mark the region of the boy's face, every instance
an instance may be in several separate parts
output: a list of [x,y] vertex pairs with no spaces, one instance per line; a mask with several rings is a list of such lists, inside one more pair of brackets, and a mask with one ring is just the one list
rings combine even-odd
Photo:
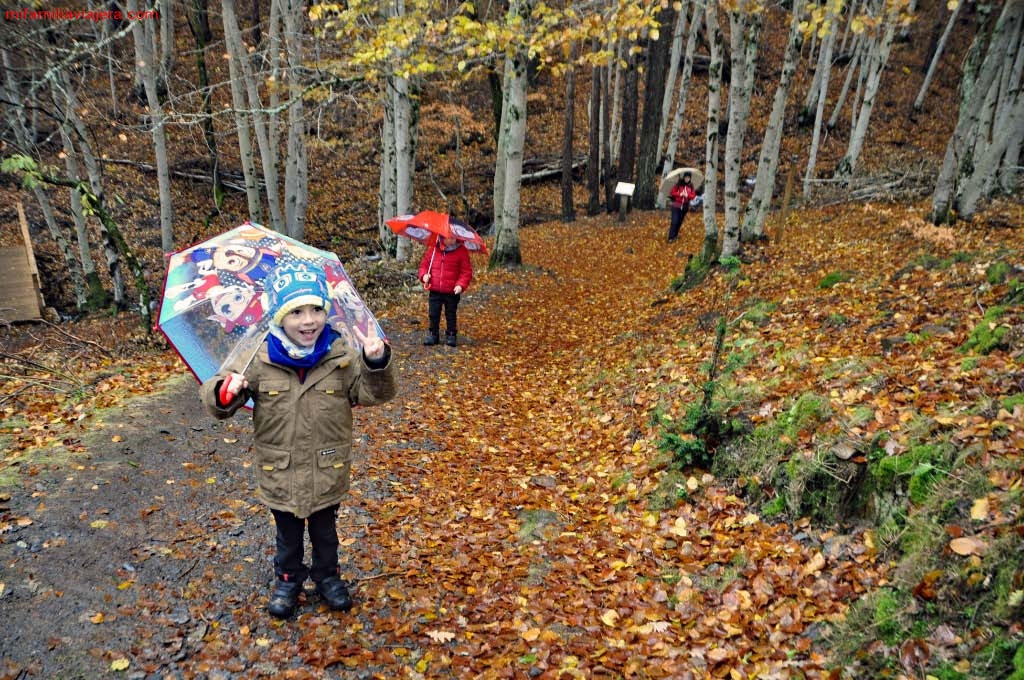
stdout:
[[324,329],[326,324],[327,315],[324,308],[313,305],[303,305],[287,313],[282,320],[281,325],[286,335],[292,342],[301,347],[310,347],[314,345]]

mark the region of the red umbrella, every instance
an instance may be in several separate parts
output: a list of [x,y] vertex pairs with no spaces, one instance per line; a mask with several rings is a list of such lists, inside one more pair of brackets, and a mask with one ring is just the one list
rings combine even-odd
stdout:
[[447,214],[426,210],[413,215],[409,214],[392,218],[384,222],[397,234],[409,238],[425,245],[432,245],[437,237],[444,238],[453,237],[461,241],[470,253],[489,254],[486,245],[478,233],[465,223]]

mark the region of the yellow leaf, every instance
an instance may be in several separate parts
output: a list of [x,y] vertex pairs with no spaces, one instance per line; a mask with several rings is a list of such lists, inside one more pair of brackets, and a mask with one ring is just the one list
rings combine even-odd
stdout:
[[95,520],[89,525],[93,528],[98,529],[102,529],[108,526],[108,522],[105,520]]
[[607,609],[601,616],[601,621],[606,625],[610,627],[614,627],[620,617],[617,611],[611,609]]
[[110,667],[112,671],[124,671],[129,667],[130,663],[128,659],[124,658],[121,658],[113,660]]
[[818,551],[808,562],[804,567],[803,571],[803,575],[808,575],[821,570],[825,565],[825,557]]
[[741,521],[741,525],[746,526],[753,525],[759,523],[760,519],[758,515],[754,513],[748,513]]
[[261,637],[256,639],[256,645],[259,647],[265,647],[269,646],[272,642],[267,638]]
[[111,441],[116,443],[119,442],[123,441],[123,437],[120,435],[115,435],[111,437]]
[[534,627],[527,630],[522,633],[521,636],[525,641],[531,642],[537,640],[539,637],[541,632],[539,628]]
[[688,536],[688,530],[684,518],[678,516],[673,525],[669,530],[669,533],[679,536]]
[[134,581],[130,580],[122,581],[118,586],[118,590],[125,590],[129,588],[133,585]]
[[99,624],[103,622],[105,618],[103,612],[99,612],[88,619],[95,624]]
[[973,503],[970,514],[972,519],[976,521],[983,521],[988,517],[989,511],[989,503],[987,498],[978,498]]

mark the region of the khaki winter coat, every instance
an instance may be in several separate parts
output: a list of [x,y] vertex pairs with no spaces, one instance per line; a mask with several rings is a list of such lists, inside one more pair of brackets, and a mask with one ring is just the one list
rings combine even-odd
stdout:
[[361,352],[350,347],[344,339],[337,339],[321,362],[308,370],[305,381],[301,382],[293,370],[271,363],[264,342],[245,374],[250,386],[225,407],[218,406],[216,393],[225,375],[241,370],[242,361],[204,382],[200,389],[202,401],[209,412],[218,419],[230,418],[251,397],[253,401],[254,444],[259,497],[272,509],[288,511],[303,519],[320,509],[339,503],[349,490],[352,450],[352,405],[374,405],[390,400],[396,393],[396,369],[389,349],[384,368],[372,369],[367,366]]

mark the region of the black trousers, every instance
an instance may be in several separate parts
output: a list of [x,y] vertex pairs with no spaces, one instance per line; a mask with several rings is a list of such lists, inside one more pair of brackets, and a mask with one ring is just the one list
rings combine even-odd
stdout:
[[444,313],[447,333],[452,334],[457,333],[457,309],[460,299],[460,294],[430,291],[428,297],[428,329],[430,333],[438,334],[442,309]]
[[[337,575],[339,570],[338,559],[339,541],[336,526],[336,518],[339,505],[335,504],[314,513],[304,520],[289,512],[272,510],[276,526],[276,553],[274,561],[275,573],[279,579],[301,583],[310,577],[315,583],[330,575]],[[304,535],[307,525],[312,551],[312,565],[309,569],[303,562],[304,552]]]
[[670,227],[668,233],[668,240],[672,241],[676,239],[680,230],[682,223],[688,212],[689,205],[685,205],[681,207],[671,207],[671,216]]

